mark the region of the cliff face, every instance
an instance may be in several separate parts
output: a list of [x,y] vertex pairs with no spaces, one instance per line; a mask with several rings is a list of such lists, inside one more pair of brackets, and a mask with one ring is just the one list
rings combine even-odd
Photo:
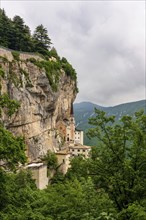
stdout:
[[[57,128],[59,124],[66,124],[69,119],[71,110],[71,106],[76,96],[75,88],[76,84],[75,80],[72,80],[70,76],[67,76],[65,72],[61,70],[56,74],[59,74],[59,78],[57,84],[57,91],[53,91],[48,79],[46,72],[44,68],[40,68],[34,64],[28,59],[32,58],[40,61],[43,59],[38,56],[27,54],[20,54],[18,60],[14,59],[11,52],[4,49],[0,49],[0,64],[5,73],[5,77],[1,79],[1,94],[7,93],[11,99],[19,100],[20,107],[16,113],[10,118],[6,117],[3,113],[2,119],[4,124],[10,131],[16,135],[20,135],[24,136],[27,148],[27,154],[30,161],[32,161],[47,153],[47,150],[55,151],[61,148],[65,137],[64,136],[65,134],[61,133]],[[53,60],[49,62],[58,62]]]

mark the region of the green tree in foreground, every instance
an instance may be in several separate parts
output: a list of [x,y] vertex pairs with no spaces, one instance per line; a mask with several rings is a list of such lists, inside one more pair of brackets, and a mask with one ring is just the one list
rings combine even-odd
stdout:
[[107,192],[109,196],[114,202],[118,210],[119,214],[118,219],[140,219],[140,218],[132,218],[130,213],[132,209],[141,209],[137,207],[141,207],[142,212],[145,213],[145,217],[141,218],[141,219],[146,219],[146,208],[143,206],[143,202],[146,197],[146,115],[144,115],[143,111],[136,113],[135,114],[134,118],[128,116],[124,116],[121,120],[121,124],[117,125],[114,124],[114,116],[106,117],[105,112],[95,109],[96,116],[89,119],[89,123],[95,127],[89,130],[88,135],[90,138],[97,137],[99,141],[98,146],[94,150],[90,163],[89,175],[91,175],[97,187],[103,189]]

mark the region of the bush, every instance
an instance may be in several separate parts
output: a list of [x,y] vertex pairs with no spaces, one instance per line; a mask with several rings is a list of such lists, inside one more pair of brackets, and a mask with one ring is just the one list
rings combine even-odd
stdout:
[[12,53],[14,59],[18,61],[20,60],[19,55],[20,57],[20,53],[16,51],[12,51],[11,53]]

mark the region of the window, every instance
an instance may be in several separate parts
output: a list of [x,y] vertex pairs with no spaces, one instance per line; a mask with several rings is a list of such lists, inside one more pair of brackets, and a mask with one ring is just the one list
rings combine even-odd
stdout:
[[78,149],[78,152],[80,152],[80,149]]
[[85,152],[85,150],[82,151]]
[[71,150],[74,151],[74,149]]

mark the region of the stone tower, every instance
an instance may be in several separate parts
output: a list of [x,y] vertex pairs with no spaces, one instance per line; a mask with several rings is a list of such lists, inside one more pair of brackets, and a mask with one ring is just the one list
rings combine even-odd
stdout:
[[68,122],[67,131],[67,135],[66,140],[67,142],[74,143],[75,137],[75,122],[73,110],[73,104],[71,104],[71,107],[70,118]]

